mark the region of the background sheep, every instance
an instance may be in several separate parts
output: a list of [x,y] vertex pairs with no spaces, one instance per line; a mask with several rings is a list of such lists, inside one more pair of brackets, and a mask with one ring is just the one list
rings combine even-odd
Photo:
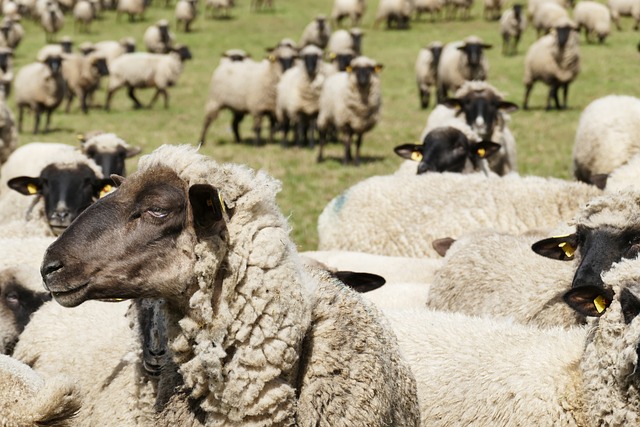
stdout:
[[594,34],[600,43],[603,43],[610,32],[611,20],[611,15],[609,9],[603,4],[592,1],[585,0],[578,3],[574,9],[573,16],[579,31],[584,29],[586,41],[590,43]]
[[537,8],[542,4],[551,2],[559,5],[565,8],[571,8],[574,0],[527,0],[527,16],[530,20],[534,14]]
[[439,16],[444,5],[445,1],[443,0],[414,0],[415,19],[419,21],[422,13],[429,13],[431,17],[432,23],[438,15]]
[[[297,423],[308,426],[323,420],[333,425],[351,419],[373,426],[391,425],[419,425],[413,378],[394,348],[394,336],[379,320],[379,313],[325,272],[304,268],[288,235],[289,229],[274,200],[279,184],[265,174],[237,165],[220,165],[196,153],[195,148],[165,146],[142,158],[137,172],[80,218],[46,252],[42,271],[46,285],[60,304],[73,307],[91,298],[108,298],[133,297],[167,298],[162,311],[168,322],[168,342],[184,384],[184,398],[201,399],[203,405],[190,411],[202,411],[204,424],[258,422],[265,425]],[[128,261],[110,263],[99,273],[100,277],[115,277],[106,271],[114,268],[121,272],[115,282],[103,281],[94,274],[88,292],[62,292],[65,274],[74,269],[74,282],[105,254],[87,253],[91,246],[85,236],[91,227],[97,239],[113,242],[110,259]],[[92,227],[92,220],[111,209],[110,204],[125,202],[130,210],[141,196],[150,209],[135,220],[153,236],[154,245],[144,245],[142,234],[120,232],[131,217],[128,211],[114,227]],[[161,257],[163,268],[138,260]],[[343,326],[344,312],[350,313],[348,326]],[[215,205],[215,214],[206,208],[208,200]],[[177,265],[181,279],[171,273]],[[254,309],[247,311],[247,295]],[[377,399],[370,399],[370,390],[375,390]],[[140,249],[130,255],[131,244]],[[163,210],[155,208],[161,199]],[[143,273],[138,266],[147,265]],[[220,295],[215,304],[213,294]]]
[[205,13],[210,19],[215,17],[220,18],[230,19],[231,17],[230,12],[231,8],[235,7],[235,3],[234,0],[205,0]]
[[74,24],[78,28],[80,32],[89,33],[90,29],[91,22],[96,18],[97,14],[96,3],[88,0],[79,0],[73,8]]
[[505,55],[513,55],[517,54],[517,47],[522,33],[526,28],[527,22],[525,17],[522,12],[522,4],[514,4],[512,8],[506,9],[503,13],[500,19],[500,32],[503,41],[502,52]]
[[179,0],[176,4],[175,10],[176,26],[178,28],[182,25],[185,32],[190,32],[192,22],[196,19],[197,15],[197,0]]
[[553,2],[545,2],[536,8],[531,20],[533,28],[535,28],[539,37],[543,34],[547,33],[553,28],[557,27],[560,22],[564,22],[569,19],[569,15],[567,9]]
[[415,64],[416,81],[418,87],[420,104],[423,109],[427,108],[429,104],[430,96],[432,89],[437,86],[437,70],[443,46],[438,40],[430,43],[426,46],[420,49]]
[[447,9],[447,18],[450,20],[454,20],[457,16],[458,10],[461,10],[461,19],[470,19],[470,11],[474,1],[472,0],[445,0],[445,4]]
[[501,15],[503,5],[504,5],[502,0],[484,0],[484,4],[483,15],[486,20],[498,20]]
[[38,51],[36,55],[36,60],[40,62],[44,62],[48,56],[62,56],[65,54],[71,54],[73,47],[74,43],[73,39],[68,36],[63,36],[59,42],[47,44],[42,47]]
[[635,22],[633,29],[637,31],[640,26],[640,1],[636,0],[608,0],[607,4],[611,14],[611,18],[618,30],[622,30],[620,23],[620,16],[631,16]]
[[145,4],[145,0],[118,0],[117,5],[116,21],[120,21],[120,13],[126,13],[130,22],[133,22],[136,18],[136,16],[139,21],[144,19]]
[[118,41],[106,40],[97,42],[93,44],[94,52],[97,55],[103,56],[107,61],[107,67],[109,68],[113,60],[125,53],[131,53],[135,51],[135,38],[127,37]]
[[635,155],[640,153],[640,144],[637,140],[637,136],[640,131],[640,124],[637,119],[640,114],[640,99],[631,96],[609,95],[592,101],[584,110],[580,117],[576,132],[573,150],[573,172],[576,179],[590,183],[593,176],[599,174],[609,174],[615,169],[624,164]]
[[340,29],[332,32],[326,47],[326,50],[331,53],[336,53],[348,51],[352,51],[357,55],[361,55],[362,39],[364,35],[362,30],[358,28],[352,28],[348,30]]
[[640,179],[639,173],[640,169],[640,155],[634,155],[629,161],[615,169],[610,173],[606,175],[600,175],[598,180],[596,176],[592,176],[591,181],[601,181],[595,184],[600,188],[602,188],[609,192],[613,193],[628,190],[637,190]]
[[104,176],[110,176],[114,174],[122,176],[126,176],[125,163],[126,159],[138,155],[141,151],[141,147],[128,145],[128,143],[113,133],[100,133],[81,142],[81,151],[88,157],[95,161],[96,164],[101,167]]
[[18,134],[14,116],[11,110],[6,103],[4,96],[0,96],[0,165],[6,162],[9,156],[18,146]]
[[314,20],[307,25],[304,29],[297,47],[302,48],[308,45],[313,44],[322,49],[323,49],[327,46],[331,33],[331,28],[325,15],[317,15]]
[[109,110],[112,97],[116,91],[124,86],[128,87],[128,95],[134,102],[134,108],[141,108],[142,104],[136,97],[134,92],[136,88],[156,88],[155,94],[148,105],[151,109],[161,94],[164,96],[164,107],[168,109],[169,101],[167,89],[177,83],[182,71],[184,61],[193,58],[187,46],[177,45],[167,54],[141,53],[131,53],[122,55],[114,60],[109,71],[109,81],[105,109]]
[[336,26],[341,25],[343,19],[347,17],[350,19],[350,23],[352,27],[360,25],[360,21],[366,10],[366,4],[365,0],[334,0],[331,14],[331,18]]
[[15,92],[14,97],[18,110],[18,131],[22,131],[24,109],[29,108],[35,114],[33,133],[38,133],[40,129],[40,117],[42,113],[46,113],[46,120],[44,132],[48,132],[50,128],[51,113],[59,106],[62,101],[64,93],[64,82],[61,70],[62,60],[61,56],[49,56],[42,62],[37,62],[22,66],[15,77]]
[[25,32],[23,27],[20,23],[18,18],[14,17],[5,16],[0,23],[0,46],[9,47],[7,48],[16,49],[24,36]]
[[449,90],[455,91],[462,86],[465,81],[470,80],[486,80],[489,66],[488,61],[483,53],[483,49],[490,49],[491,45],[485,43],[479,38],[475,36],[469,36],[461,42],[457,42],[447,43],[443,48],[437,70],[438,94],[438,102],[442,102],[447,96]]
[[[565,22],[559,22],[552,33],[544,36],[539,39],[530,46],[525,57],[525,69],[524,73],[525,95],[523,103],[523,109],[528,109],[529,96],[535,82],[540,80],[549,86],[546,109],[550,111],[552,98],[557,109],[567,108],[568,86],[576,78],[580,71],[580,55],[578,35],[575,31],[575,23],[569,20]],[[560,104],[558,90],[563,90],[563,100]]]
[[168,29],[169,24],[166,19],[161,19],[155,24],[148,27],[143,36],[143,42],[149,52],[156,53],[167,53],[175,42],[175,35]]
[[[501,177],[488,177],[478,174],[466,174],[444,173],[440,174],[375,176],[362,181],[335,198],[325,207],[318,220],[319,250],[338,250],[361,251],[388,256],[429,257],[439,256],[432,246],[433,240],[445,237],[457,238],[463,234],[480,228],[492,228],[498,231],[516,234],[535,228],[555,227],[557,223],[571,219],[583,204],[600,193],[600,189],[581,183],[535,177],[523,177],[512,175]],[[370,218],[365,215],[372,207],[376,205],[375,214]],[[416,231],[415,224],[430,224]],[[397,209],[401,209],[403,214],[397,215]]]
[[408,0],[380,0],[373,27],[377,28],[382,21],[386,21],[387,29],[395,28],[398,29],[408,29],[412,10],[412,3]]
[[74,97],[78,96],[82,112],[87,114],[89,110],[89,103],[93,94],[99,87],[101,78],[109,74],[109,70],[107,64],[106,59],[98,54],[93,53],[88,55],[69,54],[65,56],[62,65],[62,74],[66,84],[66,95],[67,101],[65,110],[69,114]]
[[[319,139],[320,143],[317,162],[324,161],[323,148],[327,141],[327,132],[329,128],[335,128],[338,133],[342,135],[345,152],[343,159],[343,165],[353,161],[357,166],[360,162],[360,151],[363,135],[374,127],[378,121],[382,102],[381,98],[379,78],[377,74],[381,71],[382,65],[363,55],[352,60],[347,73],[337,73],[327,78],[320,94],[320,110],[318,116],[317,123],[320,135]],[[351,143],[354,136],[356,137],[355,159],[351,154]]]
[[59,32],[64,25],[64,16],[57,3],[48,1],[46,4],[46,8],[43,12],[40,18],[40,23],[45,32],[45,38],[47,42],[53,41],[55,33]]

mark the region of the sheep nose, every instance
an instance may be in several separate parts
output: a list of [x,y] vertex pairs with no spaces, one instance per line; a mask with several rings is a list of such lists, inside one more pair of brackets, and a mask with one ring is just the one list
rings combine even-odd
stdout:
[[60,261],[54,260],[42,266],[40,271],[45,283],[45,288],[47,283],[48,279],[50,279],[50,275],[59,270],[63,267],[63,263]]
[[60,221],[64,221],[70,216],[70,212],[66,210],[61,210],[63,211],[58,211],[54,212],[51,216],[51,219],[56,219]]

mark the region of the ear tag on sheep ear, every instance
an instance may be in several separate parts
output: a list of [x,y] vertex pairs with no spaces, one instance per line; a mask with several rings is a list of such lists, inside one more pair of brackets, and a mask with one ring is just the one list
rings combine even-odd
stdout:
[[419,162],[420,161],[423,159],[423,154],[417,151],[413,151],[411,154],[411,160]]
[[276,58],[274,55],[270,55],[269,54],[268,59],[270,62],[275,62]]
[[110,184],[106,184],[101,190],[99,194],[99,198],[102,198],[113,191],[114,191],[114,187]]
[[27,185],[27,190],[30,195],[34,195],[38,193],[38,188],[35,184],[31,183],[30,183],[28,184]]
[[336,58],[337,57],[336,53],[332,52],[329,54],[329,58],[332,60]]
[[607,307],[607,302],[605,298],[601,295],[600,295],[595,298],[593,302],[596,309],[598,313],[603,313]]
[[379,73],[381,72],[383,68],[382,65],[375,65],[374,67],[374,71],[375,73]]
[[219,206],[214,206],[214,201],[211,197],[206,201],[207,205],[207,206],[212,207],[211,208],[214,213],[220,210],[223,215],[227,215],[225,204],[222,196],[220,192],[218,190],[217,193]]
[[347,73],[351,73],[352,72],[352,68],[351,66],[347,66],[345,70]]
[[567,242],[563,242],[558,245],[558,246],[561,250],[562,249],[567,258],[573,258],[576,249],[568,243]]
[[485,149],[483,148],[479,148],[476,152],[479,158],[485,158],[486,154],[487,154]]

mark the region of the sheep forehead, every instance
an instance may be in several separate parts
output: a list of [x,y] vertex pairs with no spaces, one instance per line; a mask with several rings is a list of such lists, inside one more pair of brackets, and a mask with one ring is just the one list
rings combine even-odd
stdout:
[[307,45],[300,51],[300,55],[304,56],[307,55],[313,55],[322,56],[323,52],[320,48],[314,45]]
[[576,225],[580,225],[591,228],[596,228],[605,225],[616,228],[624,229],[634,226],[640,226],[640,193],[629,191],[616,193],[599,197],[589,202],[576,216],[574,221]]
[[496,96],[500,100],[504,99],[504,95],[493,86],[485,81],[477,80],[471,81],[465,81],[463,85],[455,92],[455,97],[461,98],[469,94],[474,92],[479,93],[484,92],[488,94],[492,94]]
[[482,44],[484,43],[482,39],[480,37],[473,35],[469,36],[464,39],[464,44]]
[[372,67],[376,66],[376,62],[373,60],[367,57],[363,56],[358,56],[352,60],[350,65],[353,67]]
[[119,147],[128,148],[129,146],[126,142],[112,133],[105,134],[100,134],[93,137],[88,140],[83,144],[85,148],[94,147],[101,152],[115,152]]

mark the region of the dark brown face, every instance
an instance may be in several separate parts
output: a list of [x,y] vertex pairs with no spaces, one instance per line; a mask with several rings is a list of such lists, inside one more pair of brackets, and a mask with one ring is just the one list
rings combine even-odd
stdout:
[[[90,299],[143,298],[163,298],[175,302],[184,300],[188,287],[193,281],[193,246],[204,231],[198,229],[202,223],[209,230],[218,230],[221,222],[191,217],[194,210],[200,212],[199,205],[207,206],[209,201],[190,200],[185,183],[169,168],[154,168],[131,176],[114,192],[106,196],[87,209],[48,249],[44,257],[41,270],[45,285],[60,304],[71,307]],[[202,197],[212,197],[213,187],[204,185],[209,192],[202,192]],[[209,211],[200,215],[211,215]],[[192,204],[199,208],[192,209]]]

